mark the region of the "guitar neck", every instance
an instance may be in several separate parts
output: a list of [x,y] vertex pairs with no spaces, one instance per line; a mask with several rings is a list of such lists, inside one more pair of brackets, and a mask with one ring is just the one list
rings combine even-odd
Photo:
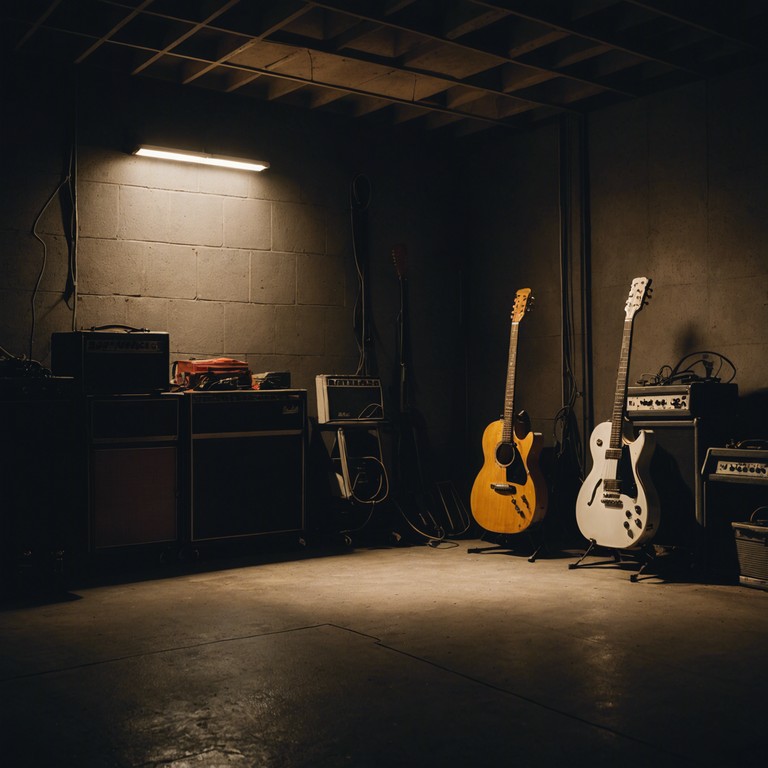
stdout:
[[611,422],[610,449],[621,450],[624,413],[625,413],[630,353],[633,325],[633,318],[625,319],[618,371],[616,389]]
[[502,441],[509,444],[512,440],[514,412],[514,396],[515,380],[516,358],[517,354],[519,322],[513,321],[511,325],[508,362],[507,376],[504,413],[502,433]]

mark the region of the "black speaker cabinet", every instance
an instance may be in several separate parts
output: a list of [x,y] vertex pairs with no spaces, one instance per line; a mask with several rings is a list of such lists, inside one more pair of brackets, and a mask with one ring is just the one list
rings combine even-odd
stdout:
[[185,441],[188,453],[189,538],[191,542],[235,541],[261,535],[301,531],[304,527],[306,427],[306,390],[276,390],[272,391],[191,392],[185,393],[188,427],[189,431]]
[[705,544],[705,520],[703,487],[701,468],[708,448],[725,440],[724,428],[721,421],[700,417],[682,419],[632,420],[637,429],[654,430],[656,446],[651,462],[650,476],[659,498],[661,510],[660,525],[654,539],[655,544],[682,548],[690,553],[692,564],[695,568],[703,567],[703,556]]
[[175,543],[178,537],[178,465],[180,397],[171,394],[158,396],[117,396],[87,399],[88,441],[89,537],[91,551],[96,552],[125,547]]
[[82,498],[78,498],[77,472],[79,468],[76,413],[69,399],[0,397],[0,469],[3,479],[2,497],[0,501],[0,593],[52,585],[52,580],[60,578],[62,568],[71,561],[76,543],[72,534],[73,517],[82,509]]

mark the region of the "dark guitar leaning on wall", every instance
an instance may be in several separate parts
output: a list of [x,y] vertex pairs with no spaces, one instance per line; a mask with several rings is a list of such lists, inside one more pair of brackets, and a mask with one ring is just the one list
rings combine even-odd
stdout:
[[516,534],[524,531],[545,516],[548,497],[547,488],[538,464],[541,447],[541,434],[532,432],[527,414],[523,411],[515,415],[514,390],[519,325],[526,312],[532,308],[533,299],[530,289],[526,288],[516,292],[511,318],[511,328],[504,413],[504,417],[486,426],[482,440],[484,463],[473,484],[470,499],[471,512],[479,525],[489,531],[506,534]]
[[593,465],[577,496],[576,509],[577,524],[584,537],[597,545],[619,549],[635,548],[649,542],[658,528],[660,513],[657,495],[648,475],[650,461],[656,444],[653,431],[639,430],[636,437],[631,424],[625,416],[628,372],[634,317],[648,301],[651,279],[639,277],[633,280],[625,307],[625,318],[612,419],[597,425],[590,436],[590,448]]
[[398,376],[398,408],[396,434],[394,449],[394,476],[395,496],[403,514],[415,530],[428,537],[442,537],[444,531],[433,515],[430,483],[422,455],[422,447],[424,439],[424,426],[423,419],[410,402],[410,337],[407,277],[408,261],[408,251],[405,244],[397,244],[392,249],[392,258],[399,283],[400,301],[397,326]]

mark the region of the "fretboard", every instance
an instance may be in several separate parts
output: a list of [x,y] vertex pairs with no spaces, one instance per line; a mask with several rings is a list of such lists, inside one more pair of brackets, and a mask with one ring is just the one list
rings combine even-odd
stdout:
[[632,331],[633,325],[633,318],[627,318],[624,323],[623,338],[618,369],[616,390],[612,415],[612,423],[610,443],[610,449],[620,450],[622,443],[623,420],[625,410]]
[[512,440],[512,436],[514,413],[514,397],[515,375],[516,360],[518,341],[518,331],[519,323],[513,321],[511,326],[506,388],[504,414],[502,433],[502,441],[509,444]]

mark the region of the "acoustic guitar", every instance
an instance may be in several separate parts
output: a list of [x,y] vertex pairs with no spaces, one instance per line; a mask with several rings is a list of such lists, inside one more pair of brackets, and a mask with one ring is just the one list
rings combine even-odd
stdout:
[[515,415],[514,394],[519,325],[526,313],[532,309],[533,297],[529,288],[516,291],[512,313],[504,413],[503,417],[487,426],[482,437],[484,463],[473,484],[470,497],[471,512],[479,525],[489,531],[506,534],[521,533],[546,515],[548,496],[546,484],[538,464],[541,447],[541,434],[532,432],[528,416],[524,410]]
[[655,436],[652,430],[639,430],[637,435],[625,415],[628,371],[634,318],[650,298],[650,278],[638,277],[633,280],[625,306],[625,319],[615,395],[611,420],[599,424],[594,428],[590,440],[590,449],[593,465],[578,494],[576,504],[576,520],[581,533],[594,544],[616,549],[632,549],[648,543],[654,536],[659,523],[660,513],[658,497],[649,477],[649,466],[655,447]]

